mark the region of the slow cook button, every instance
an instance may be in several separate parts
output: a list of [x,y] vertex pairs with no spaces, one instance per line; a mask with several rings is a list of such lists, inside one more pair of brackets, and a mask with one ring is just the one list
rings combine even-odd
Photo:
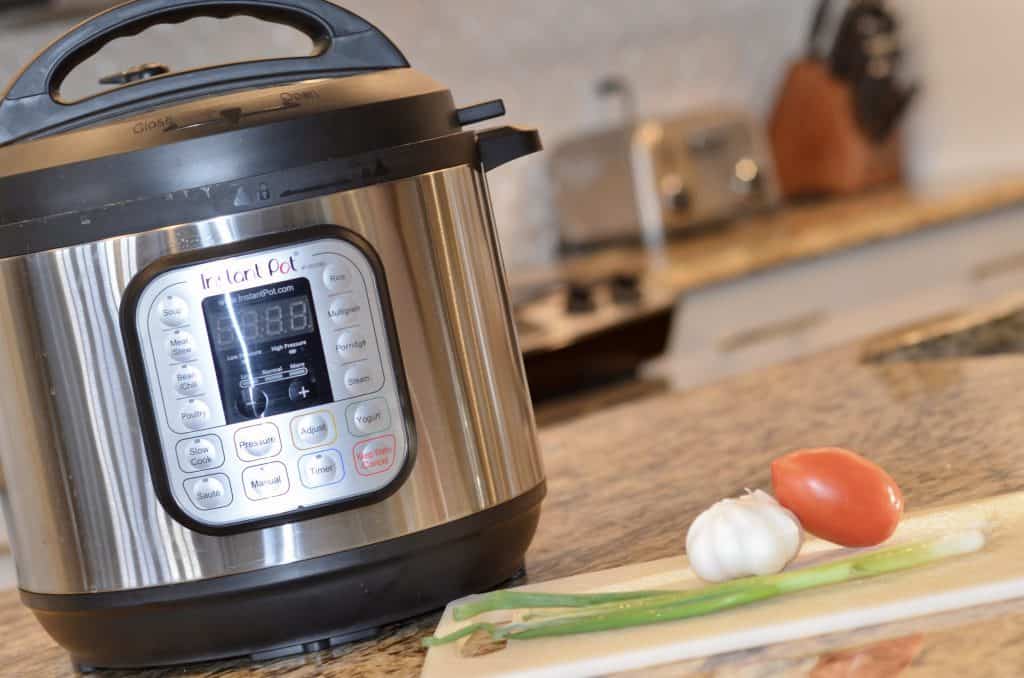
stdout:
[[296,446],[301,449],[306,449],[333,442],[336,436],[333,418],[331,414],[325,411],[321,411],[297,417],[292,420],[291,425],[293,440]]
[[223,507],[229,505],[233,498],[228,477],[222,473],[200,478],[193,478],[185,480],[184,485],[187,494],[195,506],[202,510],[209,510]]
[[174,371],[173,377],[175,389],[180,395],[187,396],[194,395],[201,391],[203,383],[202,373],[192,365],[183,365]]
[[347,369],[343,377],[343,382],[346,389],[351,395],[358,395],[370,392],[374,390],[374,384],[375,380],[372,372],[365,362],[351,366]]
[[248,467],[242,472],[242,481],[247,496],[253,500],[260,500],[284,494],[289,491],[289,483],[285,465],[279,462],[271,462],[271,463]]
[[176,330],[167,335],[166,345],[169,356],[174,360],[180,362],[185,362],[190,360],[194,357],[195,351],[195,343],[193,337],[189,332],[181,330]]
[[162,324],[167,327],[178,327],[188,323],[189,309],[187,304],[184,300],[176,296],[170,295],[163,298],[157,305],[157,313]]
[[337,298],[332,301],[328,309],[328,314],[332,324],[336,327],[341,327],[357,323],[364,306],[358,295],[354,294],[348,294]]
[[351,288],[354,281],[355,272],[351,265],[346,262],[339,261],[327,265],[324,270],[323,275],[323,281],[328,290],[332,292],[342,292],[347,291]]
[[278,455],[282,448],[280,433],[276,425],[268,422],[239,429],[235,434],[235,444],[238,455],[242,460],[247,461]]
[[361,359],[366,356],[366,350],[368,343],[364,333],[358,329],[349,329],[341,332],[336,342],[336,349],[339,356],[343,362],[349,362]]
[[382,473],[391,469],[394,464],[396,455],[395,446],[395,439],[392,434],[357,443],[353,450],[356,471],[361,475],[366,476]]
[[210,470],[222,466],[225,460],[224,455],[218,440],[211,436],[201,438],[187,439],[180,441],[176,446],[179,466],[186,473]]
[[199,399],[192,399],[184,403],[179,410],[180,421],[185,428],[191,430],[198,430],[208,426],[211,418],[210,409],[204,401]]
[[336,483],[344,479],[344,467],[340,454],[335,450],[326,450],[326,451],[308,454],[300,458],[298,465],[301,483],[308,488],[316,488]]
[[375,433],[387,429],[390,424],[388,404],[382,397],[365,402],[352,404],[348,407],[347,414],[348,425],[350,433],[356,436]]

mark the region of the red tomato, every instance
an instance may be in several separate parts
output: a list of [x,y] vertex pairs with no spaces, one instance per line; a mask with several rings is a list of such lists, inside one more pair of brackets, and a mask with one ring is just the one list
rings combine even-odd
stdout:
[[873,546],[885,541],[894,531],[902,515],[904,504],[900,489],[892,477],[876,464],[850,451],[839,448],[819,448],[794,451],[773,461],[771,467],[772,485],[776,499],[797,516],[806,531],[830,542],[851,547]]

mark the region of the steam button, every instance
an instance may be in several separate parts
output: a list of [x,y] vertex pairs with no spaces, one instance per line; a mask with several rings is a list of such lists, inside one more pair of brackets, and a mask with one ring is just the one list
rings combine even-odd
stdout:
[[162,324],[167,327],[178,327],[188,323],[189,309],[187,303],[179,297],[172,295],[168,295],[161,300],[157,307],[157,313]]
[[343,383],[347,391],[353,395],[358,395],[368,393],[375,389],[375,380],[372,372],[367,366],[365,362],[355,364],[347,369],[343,377]]

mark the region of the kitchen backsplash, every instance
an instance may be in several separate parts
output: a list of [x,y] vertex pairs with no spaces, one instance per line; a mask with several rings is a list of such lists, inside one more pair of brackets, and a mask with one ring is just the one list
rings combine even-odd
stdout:
[[[450,86],[459,105],[501,96],[509,111],[507,121],[539,127],[548,146],[576,133],[618,122],[622,112],[594,96],[595,81],[608,74],[622,75],[633,84],[640,113],[667,113],[696,106],[721,103],[744,106],[764,116],[787,61],[800,50],[810,10],[810,0],[784,4],[762,0],[643,0],[634,3],[617,0],[349,0],[342,4],[382,28],[401,47],[412,64]],[[82,67],[68,87],[73,95],[102,75],[144,62],[162,62],[175,69],[261,56],[302,53],[309,41],[290,29],[261,27],[252,19],[234,19],[224,22],[204,18],[187,26],[161,26],[146,32],[144,37],[119,41]],[[495,210],[509,267],[546,261],[555,254],[556,240],[544,156],[538,155],[494,170],[491,183]],[[6,30],[0,17],[0,80],[7,81],[37,50],[68,27],[64,21]],[[179,39],[184,29],[195,37],[186,44]]]

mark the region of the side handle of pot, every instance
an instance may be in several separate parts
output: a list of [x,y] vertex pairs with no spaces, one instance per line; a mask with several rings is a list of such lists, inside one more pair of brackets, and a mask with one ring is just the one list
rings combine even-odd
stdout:
[[477,139],[480,162],[484,170],[488,171],[519,158],[539,151],[544,149],[537,129],[514,126],[502,126],[478,132]]

